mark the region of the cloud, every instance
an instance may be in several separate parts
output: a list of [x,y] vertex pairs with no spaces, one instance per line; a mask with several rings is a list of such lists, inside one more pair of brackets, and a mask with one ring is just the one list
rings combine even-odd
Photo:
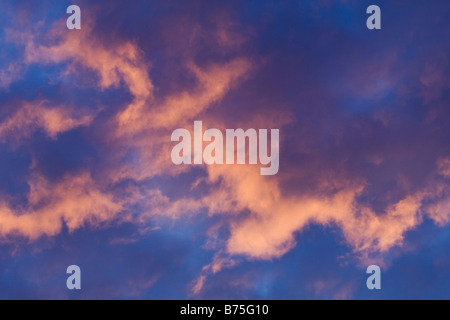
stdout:
[[5,88],[9,88],[10,84],[17,80],[21,78],[22,74],[22,69],[23,69],[20,63],[18,62],[11,62],[0,70],[0,88],[5,89]]
[[447,178],[450,178],[450,158],[442,158],[438,160],[438,166],[439,174]]
[[122,43],[118,45],[109,45],[103,44],[94,37],[92,33],[93,24],[91,19],[87,16],[83,22],[83,27],[80,31],[74,32],[68,32],[62,26],[64,21],[58,20],[50,31],[47,37],[52,40],[50,45],[35,42],[34,38],[30,35],[22,36],[24,35],[16,36],[17,32],[11,31],[10,40],[26,38],[25,55],[27,64],[36,63],[69,63],[69,67],[68,71],[77,72],[77,66],[85,66],[92,70],[96,71],[99,77],[99,86],[103,89],[120,85],[120,81],[123,80],[135,98],[133,104],[142,106],[146,99],[152,95],[153,89],[153,85],[150,80],[147,72],[148,66],[142,59],[142,53],[137,46],[130,41]]
[[123,204],[115,200],[112,195],[99,190],[88,173],[83,173],[77,176],[68,176],[58,183],[51,183],[40,175],[33,176],[29,182],[28,205],[20,209],[14,209],[3,201],[0,205],[0,236],[4,238],[12,236],[24,237],[30,240],[35,240],[43,236],[55,236],[61,232],[64,224],[71,232],[86,225],[96,227],[107,221],[117,218],[117,214],[123,210]]
[[[227,253],[241,255],[253,259],[271,259],[280,257],[295,246],[295,233],[299,232],[309,224],[336,225],[340,227],[348,244],[361,256],[374,252],[385,252],[395,246],[402,245],[405,233],[415,228],[422,222],[424,206],[428,201],[436,201],[436,193],[428,190],[408,195],[397,202],[389,205],[383,213],[377,213],[358,200],[364,189],[364,185],[346,185],[335,182],[339,190],[330,194],[307,194],[295,196],[286,196],[281,192],[276,178],[270,179],[261,176],[252,168],[248,166],[234,167],[218,166],[209,168],[209,182],[213,183],[220,180],[220,187],[203,199],[212,212],[222,211],[236,213],[248,211],[248,215],[231,221],[230,237],[227,243]],[[432,218],[439,209],[444,209],[446,202],[428,212]],[[448,191],[448,185],[443,188]]]
[[93,115],[85,111],[81,112],[79,111],[75,112],[74,108],[62,106],[54,107],[47,107],[45,100],[40,102],[23,102],[15,113],[0,124],[0,140],[5,141],[9,140],[14,141],[29,137],[33,132],[39,129],[43,130],[50,138],[55,139],[59,133],[65,132],[80,126],[84,126],[89,125],[92,121]]
[[[78,75],[101,93],[111,89],[129,93],[129,97],[121,98],[118,107],[92,112],[78,106],[52,105],[46,100],[24,102],[0,124],[0,138],[4,143],[31,137],[34,131],[41,130],[56,142],[60,133],[82,126],[96,133],[86,139],[99,150],[98,166],[51,181],[39,173],[33,172],[26,204],[20,209],[5,201],[0,206],[0,235],[5,238],[16,235],[32,240],[60,233],[65,225],[72,231],[87,225],[95,227],[111,221],[125,221],[145,226],[149,220],[160,216],[175,219],[206,213],[227,229],[227,234],[212,249],[216,251],[213,260],[206,264],[192,288],[194,295],[201,291],[208,277],[237,264],[236,255],[251,260],[270,260],[280,258],[296,246],[298,236],[310,225],[337,226],[351,251],[363,259],[372,253],[386,253],[394,247],[403,245],[406,233],[415,229],[428,217],[441,226],[449,222],[449,192],[450,161],[436,135],[446,137],[444,129],[433,130],[434,119],[446,119],[445,102],[439,102],[448,88],[448,76],[439,66],[449,64],[444,56],[435,63],[408,63],[407,71],[395,69],[404,59],[402,45],[394,46],[359,60],[352,45],[340,45],[332,52],[335,60],[329,59],[329,50],[304,52],[288,42],[263,58],[253,56],[256,49],[237,50],[250,40],[239,32],[229,17],[218,14],[212,31],[186,19],[179,31],[176,25],[162,33],[162,46],[179,38],[187,52],[169,51],[178,55],[173,74],[165,69],[153,70],[149,55],[140,48],[148,44],[146,39],[108,41],[101,27],[94,25],[92,16],[85,16],[81,31],[67,32],[61,19],[44,35],[28,31],[9,29],[7,39],[24,46],[25,65],[58,66],[62,68],[61,76]],[[261,177],[258,167],[246,165],[175,166],[170,162],[171,132],[180,127],[191,129],[194,120],[203,120],[205,128],[280,128],[282,154],[279,174],[272,177]],[[200,42],[209,37],[226,53],[214,59],[215,50],[202,52]],[[311,72],[319,61],[328,68],[335,61],[333,76]],[[0,85],[11,83],[16,65],[0,74]],[[425,101],[425,106],[435,112],[433,120],[423,123],[424,106],[415,100],[419,97]],[[364,108],[359,104],[369,101],[383,103],[383,108]],[[354,288],[344,288],[336,297],[348,298]],[[163,90],[156,85],[160,82],[173,84],[172,90]],[[241,99],[249,104],[246,108],[231,105]],[[126,243],[135,239],[118,238],[111,243]],[[313,36],[306,40],[312,47],[318,44]],[[279,39],[279,33],[265,35]],[[319,281],[315,287],[320,292],[322,285]],[[418,87],[419,95],[411,94]],[[185,191],[181,196],[174,189]],[[220,237],[214,232],[209,237]],[[367,55],[373,47],[367,46]]]
[[[10,31],[9,38],[25,42],[26,63],[66,63],[68,73],[76,73],[80,65],[96,72],[99,77],[98,86],[102,89],[120,86],[123,82],[133,98],[112,120],[113,157],[109,168],[109,179],[115,182],[129,178],[139,180],[170,173],[175,176],[189,168],[174,168],[169,161],[170,147],[170,133],[175,127],[187,125],[220,100],[247,75],[254,66],[247,58],[239,57],[224,63],[214,63],[201,67],[190,60],[185,61],[185,69],[192,74],[196,81],[193,88],[172,93],[162,99],[154,97],[154,87],[148,72],[150,64],[143,59],[143,53],[135,43],[128,41],[122,43],[104,44],[93,34],[94,26],[91,19],[87,18],[80,32],[62,32],[58,20],[47,36],[57,40],[48,45],[36,43],[31,35],[25,35]],[[249,216],[230,221],[230,235],[226,249],[229,254],[241,254],[250,258],[269,259],[280,257],[295,246],[295,234],[311,223],[327,224],[334,223],[341,227],[345,238],[355,251],[385,251],[402,242],[404,233],[416,227],[421,221],[420,209],[424,195],[412,194],[391,205],[383,214],[377,214],[370,208],[358,203],[358,198],[365,189],[359,178],[350,184],[333,182],[340,189],[335,193],[318,195],[313,193],[295,196],[284,196],[278,178],[268,179],[261,177],[250,166],[214,166],[206,169],[208,183],[212,185],[220,180],[219,187],[211,187],[210,193],[197,200],[186,197],[177,201],[165,196],[156,188],[138,194],[133,200],[144,205],[140,220],[159,214],[174,217],[206,208],[212,214],[224,212],[239,216],[241,212],[248,211]],[[52,139],[59,133],[92,122],[92,117],[74,118],[75,112],[64,108],[51,109],[26,105],[2,125],[0,132],[10,133],[16,130],[29,136],[30,128],[42,128]],[[244,38],[230,43],[231,30],[223,22],[217,29],[223,46],[238,46],[245,42]],[[396,54],[390,56],[388,60],[378,63],[375,69],[378,76],[384,76],[389,72],[392,59],[398,59]],[[210,115],[204,115],[216,126],[227,126],[224,122]],[[129,156],[129,150],[134,150],[136,161],[120,161]],[[366,82],[365,95],[373,93],[372,83]],[[430,77],[421,77],[422,84],[430,83]],[[358,86],[353,81],[350,86]],[[253,121],[246,126],[254,126]]]
[[430,216],[438,225],[443,226],[445,225],[449,222],[450,218],[450,197],[448,194],[447,197],[442,200],[435,203],[429,206],[427,210],[428,211]]
[[231,268],[239,264],[239,261],[228,256],[220,251],[215,254],[211,263],[204,266],[201,273],[197,279],[193,283],[191,290],[192,294],[196,295],[201,292],[206,282],[208,277],[217,273],[225,269]]
[[128,131],[139,131],[149,128],[172,128],[178,125],[186,123],[185,119],[193,119],[213,103],[218,101],[224,97],[224,96],[237,81],[250,70],[251,64],[247,59],[239,58],[230,62],[222,64],[214,64],[204,69],[202,69],[190,61],[186,67],[196,78],[198,82],[193,92],[184,91],[167,97],[162,105],[156,106],[155,110],[144,109],[144,112],[138,113],[134,109],[129,107],[124,112],[119,115],[119,125],[128,125]]
[[156,175],[169,174],[176,175],[189,169],[187,168],[173,166],[170,160],[171,147],[170,138],[173,130],[180,127],[191,127],[194,120],[212,105],[219,100],[249,72],[251,65],[246,59],[238,58],[226,63],[211,65],[203,70],[189,62],[188,69],[196,76],[197,82],[193,90],[170,95],[160,104],[150,102],[146,107],[137,109],[133,106],[129,106],[117,116],[118,123],[115,135],[116,143],[122,150],[133,147],[140,162],[127,164],[117,170],[116,180],[129,177],[139,180],[150,178]]

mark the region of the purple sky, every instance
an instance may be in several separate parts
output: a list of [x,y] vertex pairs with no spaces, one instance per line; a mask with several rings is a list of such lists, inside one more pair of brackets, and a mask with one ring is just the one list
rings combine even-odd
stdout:
[[[0,15],[0,298],[61,299],[450,299],[450,291],[450,57],[450,3],[446,0],[386,1],[317,0],[289,1],[262,0],[118,1],[18,1],[5,0]],[[179,127],[192,131],[194,121],[203,121],[203,128],[280,129],[280,171],[274,176],[261,176],[258,165],[174,165],[171,160],[171,133]],[[71,291],[66,288],[66,268],[74,263],[82,269],[82,291]],[[382,268],[382,290],[367,290],[365,269],[373,263]],[[81,6],[82,30],[66,29],[66,8],[71,4]],[[366,8],[373,3],[381,7],[382,30],[368,30]]]

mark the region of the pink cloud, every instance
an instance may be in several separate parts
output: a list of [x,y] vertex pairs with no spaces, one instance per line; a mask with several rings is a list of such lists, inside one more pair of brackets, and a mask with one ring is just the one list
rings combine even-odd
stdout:
[[89,174],[85,173],[78,176],[67,176],[59,183],[51,183],[40,175],[36,175],[29,181],[30,191],[28,195],[28,206],[20,210],[13,209],[4,200],[0,205],[0,236],[4,238],[12,235],[25,237],[30,240],[34,240],[42,236],[54,236],[61,232],[64,222],[71,232],[85,225],[97,226],[109,220],[116,218],[118,213],[123,210],[123,205],[115,200],[113,196],[98,189]]
[[39,129],[43,130],[50,138],[55,139],[59,133],[65,132],[80,126],[84,126],[89,125],[92,121],[93,115],[85,111],[81,111],[75,112],[74,108],[62,106],[54,107],[47,107],[45,101],[35,103],[24,102],[12,116],[8,118],[0,124],[0,139],[4,141],[11,140],[16,141],[30,136],[35,131]]
[[[104,139],[111,156],[104,165],[104,181],[94,181],[88,173],[65,177],[61,182],[53,184],[37,174],[31,181],[27,207],[21,212],[16,212],[6,201],[0,205],[0,234],[4,237],[11,235],[21,235],[33,240],[43,235],[53,236],[60,232],[64,221],[71,231],[88,224],[94,226],[117,219],[131,221],[142,225],[155,216],[164,216],[176,219],[183,215],[196,214],[203,210],[223,218],[223,224],[229,227],[230,235],[223,248],[215,248],[225,255],[268,260],[278,258],[296,246],[296,235],[310,224],[331,225],[339,227],[349,246],[362,257],[373,252],[386,252],[393,247],[402,245],[406,232],[415,229],[427,215],[441,225],[449,221],[448,186],[444,185],[439,193],[427,185],[389,204],[381,214],[358,200],[368,185],[359,177],[329,178],[319,182],[325,186],[333,185],[333,192],[326,188],[320,192],[286,193],[281,187],[283,176],[264,177],[259,174],[259,168],[246,165],[233,166],[221,165],[202,167],[207,176],[203,179],[192,182],[193,188],[205,185],[208,190],[200,198],[188,195],[173,200],[157,188],[142,190],[134,187],[123,191],[126,197],[116,197],[102,190],[101,184],[115,183],[124,179],[142,180],[158,176],[169,176],[176,178],[191,168],[173,166],[170,160],[170,133],[178,127],[191,128],[193,121],[204,117],[206,126],[221,128],[230,127],[228,122],[208,110],[214,107],[256,69],[258,65],[245,56],[235,57],[223,62],[196,64],[191,57],[187,57],[183,67],[193,76],[194,84],[159,98],[149,74],[150,66],[137,44],[131,41],[103,44],[93,34],[92,22],[86,18],[81,32],[62,32],[58,22],[48,36],[57,40],[48,45],[38,44],[31,34],[10,31],[10,38],[26,44],[26,63],[67,64],[67,73],[75,73],[81,65],[98,75],[97,86],[102,89],[124,85],[133,98],[111,117]],[[47,107],[41,104],[24,104],[18,111],[0,125],[0,136],[3,140],[17,132],[19,137],[26,137],[34,130],[43,129],[50,138],[56,139],[59,133],[84,125],[90,125],[94,120],[93,116],[67,106]],[[351,88],[362,88],[362,94],[379,98],[384,89],[397,83],[397,77],[392,75],[391,65],[398,59],[395,53],[388,56],[386,63],[374,64],[365,70],[372,76],[361,83],[360,77],[352,75]],[[276,109],[276,117],[255,116],[247,119],[241,116],[232,127],[280,127],[288,123],[290,115],[282,109]],[[235,260],[218,254],[203,270],[193,287],[194,295],[202,290],[207,277],[235,264]],[[218,29],[219,41],[224,46],[238,46],[246,41],[234,36],[233,29],[223,22]],[[422,85],[427,86],[442,82],[442,75],[431,65],[421,78]],[[438,163],[438,172],[446,179],[449,175],[449,159],[441,159]],[[141,209],[138,215],[132,216],[127,209],[137,203]],[[380,155],[370,160],[378,165],[385,161]],[[336,298],[346,298],[350,289],[337,294]],[[321,290],[319,282],[315,289]],[[134,156],[128,156],[131,149]]]

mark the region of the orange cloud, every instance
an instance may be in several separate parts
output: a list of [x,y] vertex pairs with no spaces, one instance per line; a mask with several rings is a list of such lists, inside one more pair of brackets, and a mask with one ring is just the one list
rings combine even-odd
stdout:
[[29,181],[30,190],[28,196],[28,204],[26,208],[16,211],[3,201],[0,205],[0,236],[4,238],[13,235],[25,237],[30,240],[34,240],[42,236],[53,236],[61,232],[64,223],[71,232],[85,225],[97,226],[104,222],[116,218],[118,213],[123,210],[123,205],[115,200],[113,196],[98,189],[89,174],[85,173],[78,176],[68,176],[58,183],[51,183],[41,176],[35,176]]
[[[340,228],[345,239],[355,252],[362,255],[373,252],[384,252],[403,243],[405,233],[417,227],[426,214],[441,225],[449,221],[448,186],[443,186],[438,200],[436,194],[425,187],[420,191],[409,194],[379,213],[359,202],[358,198],[366,188],[359,179],[324,181],[324,185],[333,184],[337,191],[296,195],[285,195],[280,186],[281,176],[266,177],[259,174],[259,167],[244,165],[215,165],[204,168],[207,178],[194,182],[193,187],[206,181],[210,191],[199,199],[188,196],[175,200],[165,196],[159,189],[141,190],[127,190],[127,198],[116,199],[110,194],[103,192],[87,173],[77,177],[67,177],[61,182],[52,185],[42,177],[36,177],[31,181],[27,208],[17,213],[5,202],[0,205],[0,234],[4,237],[15,233],[33,240],[43,235],[54,235],[61,231],[63,221],[72,231],[86,224],[95,225],[118,218],[118,213],[123,212],[121,219],[129,219],[142,224],[155,215],[161,215],[173,218],[206,210],[210,215],[221,215],[230,228],[230,235],[223,249],[226,255],[242,255],[249,259],[271,259],[280,257],[296,246],[295,235],[310,224],[334,225]],[[224,120],[206,111],[222,99],[249,74],[256,65],[244,57],[233,58],[227,62],[198,65],[188,58],[184,66],[194,77],[195,82],[190,88],[155,99],[153,85],[148,72],[149,66],[137,45],[129,40],[118,44],[102,44],[92,33],[93,28],[90,19],[86,19],[81,32],[67,32],[60,26],[54,27],[48,36],[56,40],[50,45],[38,44],[30,33],[25,35],[10,31],[10,37],[26,44],[26,63],[68,63],[67,72],[77,72],[77,67],[82,66],[92,70],[98,75],[98,86],[103,89],[124,84],[132,96],[132,101],[123,107],[110,121],[111,132],[106,133],[112,152],[105,169],[108,182],[114,183],[122,179],[142,180],[159,175],[177,175],[191,168],[173,166],[170,160],[170,133],[178,127],[191,128],[193,121],[206,117],[205,126],[228,128]],[[81,111],[64,107],[50,108],[39,105],[24,105],[17,113],[0,125],[0,136],[2,140],[18,131],[22,135],[29,135],[31,130],[42,129],[52,138],[56,138],[58,133],[92,122],[92,116],[80,115]],[[224,267],[234,265],[233,260],[218,255],[205,268],[193,288],[195,294],[201,290],[208,275],[218,272]],[[260,115],[248,121],[238,119],[239,127],[253,128],[257,124],[277,127],[288,122],[289,115],[282,114],[276,118],[263,119]],[[222,24],[219,29],[219,41],[225,46],[238,46],[241,41],[232,41],[233,33]],[[397,82],[394,78],[375,88],[371,82],[363,84],[364,94],[375,96],[383,93],[384,85]],[[422,79],[423,85],[427,86],[441,80],[432,68]],[[449,178],[449,159],[441,159],[437,164],[440,176]],[[375,76],[386,80],[390,76],[388,67],[376,68]],[[138,215],[132,217],[127,212],[127,207],[139,203],[141,210]],[[387,67],[396,61],[397,57],[394,53],[389,59]],[[433,205],[424,205],[429,200],[435,201]]]
[[171,147],[170,138],[173,130],[180,127],[191,128],[194,119],[198,117],[214,103],[222,99],[232,86],[248,73],[251,67],[247,60],[238,58],[228,63],[212,65],[205,69],[201,69],[191,63],[189,68],[197,78],[198,82],[193,91],[186,91],[168,96],[160,105],[150,103],[145,107],[137,109],[133,106],[129,106],[117,116],[118,123],[115,138],[116,144],[124,146],[123,150],[130,148],[134,148],[138,154],[139,161],[132,164],[128,164],[116,170],[115,180],[128,177],[140,180],[162,174],[168,174],[175,175],[190,170],[186,167],[174,166],[170,159]]
[[[219,100],[251,70],[252,64],[246,58],[236,58],[226,63],[212,63],[203,68],[188,60],[185,66],[195,77],[197,82],[193,89],[174,93],[157,101],[153,97],[154,88],[148,73],[149,64],[142,59],[142,52],[136,44],[128,41],[123,43],[104,45],[92,34],[93,20],[88,16],[84,19],[83,28],[76,32],[66,32],[61,25],[62,21],[57,21],[46,38],[55,39],[48,45],[37,43],[32,35],[9,30],[9,39],[24,43],[27,63],[68,63],[67,72],[77,72],[77,66],[84,66],[96,72],[99,76],[99,88],[119,86],[122,80],[134,99],[120,111],[112,121],[112,128],[109,137],[117,149],[111,162],[112,181],[128,178],[140,180],[160,174],[175,174],[188,170],[184,168],[174,168],[170,161],[170,136],[174,128],[185,126],[193,119]],[[57,126],[68,127],[70,120],[58,122],[58,116],[63,110],[58,113],[54,111],[39,121],[52,138],[62,129]],[[136,151],[138,160],[123,164],[117,167],[116,163],[123,163],[120,159],[132,148]],[[13,123],[19,123],[22,116],[18,115]]]
[[202,69],[193,63],[188,63],[187,68],[195,75],[198,82],[193,92],[186,91],[169,96],[165,100],[160,106],[156,106],[152,109],[139,109],[134,106],[128,106],[126,110],[120,114],[118,118],[121,131],[130,132],[138,132],[150,128],[172,128],[188,122],[185,120],[195,118],[198,114],[206,109],[213,103],[223,98],[230,88],[244,75],[250,70],[252,64],[246,59],[238,58],[228,63],[222,64],[214,64],[205,69]]
[[438,160],[438,170],[439,174],[445,177],[450,178],[450,158],[442,158]]
[[[211,214],[226,213],[237,215],[245,210],[250,212],[248,217],[230,221],[231,235],[226,248],[229,254],[242,254],[251,258],[268,259],[281,256],[295,245],[294,234],[310,223],[328,224],[333,223],[341,227],[346,240],[358,251],[385,251],[394,246],[402,243],[404,233],[413,228],[421,221],[420,208],[425,195],[417,194],[411,195],[388,208],[384,214],[378,214],[358,203],[357,198],[365,187],[356,181],[348,186],[344,184],[337,193],[325,195],[284,196],[280,190],[278,178],[261,177],[251,166],[213,166],[206,169],[208,176],[207,180],[211,185],[220,181],[219,187],[212,187],[211,193],[198,200],[186,198],[174,202],[156,190],[150,190],[145,196],[147,208],[141,217],[147,217],[158,214],[176,217],[184,213],[207,208]],[[76,72],[76,65],[81,65],[98,72],[100,88],[118,86],[123,80],[134,99],[116,115],[115,130],[111,135],[118,152],[111,162],[116,163],[131,147],[136,151],[135,160],[119,166],[112,164],[110,169],[110,180],[117,181],[124,178],[143,179],[163,174],[176,174],[190,169],[171,166],[170,158],[170,132],[177,127],[190,127],[192,120],[203,115],[209,107],[224,97],[230,89],[249,73],[253,66],[247,58],[236,58],[227,63],[213,64],[202,68],[191,61],[186,62],[186,68],[196,77],[196,84],[193,89],[175,93],[157,101],[153,97],[153,85],[148,74],[148,65],[143,59],[141,50],[132,41],[119,44],[103,45],[91,34],[92,25],[88,18],[81,32],[63,33],[54,28],[49,35],[60,40],[51,46],[38,45],[29,37],[16,37],[26,42],[27,63],[69,63],[69,72]],[[74,124],[70,121],[65,124],[58,112],[52,112],[36,121],[53,137],[64,128]],[[226,25],[220,25],[218,31],[222,36],[220,41],[227,43],[232,32],[226,29]],[[216,127],[226,125],[210,114],[205,115],[210,123],[217,123]],[[287,122],[281,116],[277,124]],[[270,125],[274,120],[259,121]],[[6,125],[6,132],[15,126]],[[249,123],[246,127],[252,127],[253,123]],[[138,196],[135,201],[143,201]]]
[[[36,43],[33,37],[26,37],[26,43],[25,54],[27,63],[72,63],[69,70],[73,72],[76,71],[77,65],[85,66],[97,72],[100,78],[99,85],[102,89],[120,85],[120,81],[123,80],[135,98],[134,104],[141,104],[152,95],[153,89],[153,85],[150,80],[147,72],[148,66],[141,57],[142,53],[136,45],[131,42],[127,42],[117,45],[112,45],[108,46],[100,43],[92,34],[93,25],[92,20],[87,17],[83,22],[83,28],[76,32],[68,32],[62,27],[63,21],[57,21],[47,37],[53,39],[57,39],[60,41],[51,41],[56,44],[47,46],[44,44]],[[10,38],[14,38],[14,34]]]
[[10,117],[0,124],[0,139],[3,141],[10,139],[17,140],[28,137],[37,129],[42,129],[50,138],[55,139],[58,134],[80,126],[87,125],[91,123],[93,116],[84,112],[84,115],[76,115],[73,108],[65,107],[45,107],[46,101],[38,103],[30,103],[26,102]]
[[438,225],[443,226],[447,224],[450,220],[450,197],[447,197],[442,200],[435,203],[429,206],[428,206],[427,210],[430,216]]
[[10,63],[5,67],[0,70],[0,88],[5,89],[3,88],[8,88],[10,84],[14,82],[15,80],[19,79],[22,73],[22,67],[20,63],[16,61],[11,63]]
[[336,193],[322,195],[312,194],[300,196],[284,196],[280,190],[276,176],[269,178],[260,176],[256,170],[250,166],[210,166],[208,170],[210,183],[220,182],[220,186],[202,200],[212,213],[229,212],[236,214],[245,211],[250,211],[248,215],[231,221],[231,235],[227,243],[227,252],[258,259],[270,259],[282,256],[296,245],[294,235],[310,223],[326,225],[333,224],[340,227],[347,242],[358,252],[362,254],[369,252],[384,252],[395,246],[402,244],[405,232],[414,229],[422,220],[422,209],[424,201],[433,197],[433,193],[423,192],[410,195],[388,207],[384,213],[378,214],[368,207],[358,203],[358,197],[364,189],[363,185],[348,186],[342,185]]

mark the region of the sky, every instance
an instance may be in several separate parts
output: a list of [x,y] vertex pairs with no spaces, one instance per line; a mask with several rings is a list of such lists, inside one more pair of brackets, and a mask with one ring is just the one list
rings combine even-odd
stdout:
[[[227,0],[43,1],[3,0],[0,21],[0,299],[450,299],[450,41],[450,5],[449,1],[349,0]],[[193,132],[194,121],[202,121],[204,129],[279,129],[279,171],[274,175],[261,175],[259,164],[176,165],[171,161],[172,132],[181,127]],[[66,8],[74,3],[81,8],[81,29],[68,30]],[[374,4],[381,8],[381,30],[368,30],[366,8]],[[366,285],[368,265],[381,267],[381,290],[369,290]],[[81,290],[68,290],[66,268],[77,264],[81,270]]]

